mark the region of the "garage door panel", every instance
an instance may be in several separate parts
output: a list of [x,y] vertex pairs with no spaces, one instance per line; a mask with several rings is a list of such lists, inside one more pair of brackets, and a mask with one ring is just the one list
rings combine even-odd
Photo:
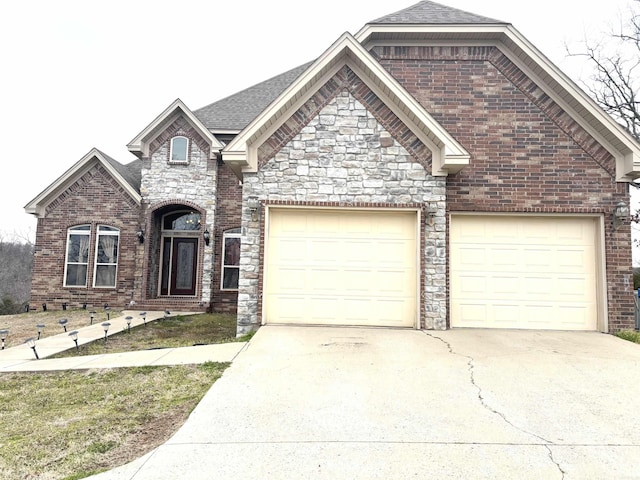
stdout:
[[[593,330],[597,329],[596,224],[592,218],[553,217],[461,216],[451,218],[451,325],[457,327],[574,329],[579,330]],[[475,247],[468,244],[470,237],[475,241]]]
[[[371,211],[304,209],[275,209],[270,209],[269,232],[265,253],[264,320],[268,323],[334,324],[396,326],[414,326],[417,306],[417,213],[405,211]],[[295,276],[285,281],[278,277],[289,273],[283,266],[295,265]],[[288,226],[289,220],[296,226]]]

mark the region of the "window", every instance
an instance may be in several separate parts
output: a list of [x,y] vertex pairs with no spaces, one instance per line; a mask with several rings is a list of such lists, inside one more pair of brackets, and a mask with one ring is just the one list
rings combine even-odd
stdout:
[[183,136],[176,136],[171,139],[170,152],[170,158],[169,156],[171,162],[186,163],[188,159],[188,138]]
[[163,217],[163,230],[193,231],[201,230],[201,213],[190,211],[180,211],[174,213],[168,214]]
[[118,254],[119,232],[117,228],[102,225],[98,227],[96,247],[94,278],[94,287],[116,287],[116,282],[117,264]]
[[223,237],[222,266],[222,273],[221,290],[238,290],[241,237],[241,230],[238,228],[224,232]]
[[86,287],[87,281],[87,276],[91,228],[90,225],[80,225],[68,229],[67,238],[67,247],[65,265],[64,286],[75,286]]

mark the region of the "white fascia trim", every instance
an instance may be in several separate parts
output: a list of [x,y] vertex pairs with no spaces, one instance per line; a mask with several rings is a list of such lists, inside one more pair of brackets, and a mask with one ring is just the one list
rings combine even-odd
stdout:
[[42,218],[46,212],[46,207],[51,200],[59,195],[65,190],[77,179],[89,171],[96,163],[91,161],[94,159],[105,168],[128,194],[140,205],[142,200],[141,196],[111,165],[103,156],[99,150],[94,148],[71,167],[42,192],[32,200],[24,207],[26,213],[35,215]]
[[[280,122],[274,122],[261,133],[262,124],[269,121],[282,109],[294,111],[304,104],[317,90],[313,88],[304,88],[313,85],[321,85],[335,75],[343,65],[348,65],[387,106],[406,124],[413,127],[412,131],[432,150],[434,170],[434,175],[442,176],[458,171],[469,163],[470,154],[437,122],[428,113],[349,33],[345,33],[277,99],[250,124],[245,130],[229,143],[223,152],[224,162],[244,162],[243,171],[257,171],[257,148],[253,145],[260,145],[280,126]],[[416,119],[412,119],[406,114],[405,109],[412,112]],[[378,86],[373,78],[378,78],[385,88]],[[296,99],[300,91],[305,93]],[[240,152],[245,152],[244,160]],[[429,133],[436,139],[430,138]],[[419,124],[424,125],[424,130]]]
[[149,144],[163,129],[168,124],[180,113],[186,116],[189,121],[199,132],[201,136],[207,140],[210,145],[210,158],[214,158],[219,151],[224,147],[215,137],[182,101],[178,98],[158,116],[141,132],[132,140],[126,145],[129,151],[147,156],[149,155]]
[[[629,181],[640,176],[640,144],[620,125],[610,116],[591,98],[516,29],[511,24],[498,24],[494,25],[452,25],[447,26],[435,25],[366,25],[355,37],[366,47],[418,44],[441,45],[470,45],[478,41],[498,47],[515,65],[530,76],[543,90],[548,95],[576,121],[616,159],[616,181]],[[536,64],[567,93],[585,107],[587,111],[622,143],[629,149],[623,152],[614,146],[591,124],[583,116],[578,114],[551,86],[531,69],[505,41],[511,42]],[[453,34],[476,34],[480,36],[476,39],[470,38],[450,41],[438,38],[421,40],[415,38],[403,41],[398,38],[390,39],[376,39],[371,37],[376,34],[393,33],[399,36],[410,34],[436,34],[440,33]]]
[[537,63],[566,91],[583,105],[587,110],[591,114],[623,143],[628,148],[626,152],[616,148],[598,131],[571,107],[552,89],[519,58],[505,45],[502,51],[514,64],[524,71],[562,108],[569,113],[580,125],[616,158],[616,181],[629,181],[633,178],[640,176],[640,144],[575,83],[513,27],[509,26],[505,33],[507,37],[517,45],[520,49]]

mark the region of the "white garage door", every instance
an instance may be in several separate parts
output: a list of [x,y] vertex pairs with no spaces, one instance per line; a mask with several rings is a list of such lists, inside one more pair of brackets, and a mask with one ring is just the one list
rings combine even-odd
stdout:
[[575,330],[597,330],[597,301],[596,222],[594,218],[576,217],[474,216],[452,215],[451,220],[451,244],[450,275],[451,297],[451,327],[513,328]]
[[263,314],[265,323],[279,323],[411,327],[416,325],[417,291],[417,213],[409,211],[371,211],[303,209],[273,209],[269,210],[269,226],[266,246]]

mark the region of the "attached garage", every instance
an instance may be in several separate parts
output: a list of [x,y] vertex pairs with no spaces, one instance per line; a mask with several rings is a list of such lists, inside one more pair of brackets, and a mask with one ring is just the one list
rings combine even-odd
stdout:
[[567,216],[533,216],[451,215],[450,256],[451,327],[464,327],[579,330],[598,330],[600,253],[599,219],[593,217]]
[[267,219],[268,224],[265,245],[263,323],[311,324],[401,327],[415,327],[417,323],[418,301],[418,212],[414,210],[373,210],[286,208],[269,208]]

